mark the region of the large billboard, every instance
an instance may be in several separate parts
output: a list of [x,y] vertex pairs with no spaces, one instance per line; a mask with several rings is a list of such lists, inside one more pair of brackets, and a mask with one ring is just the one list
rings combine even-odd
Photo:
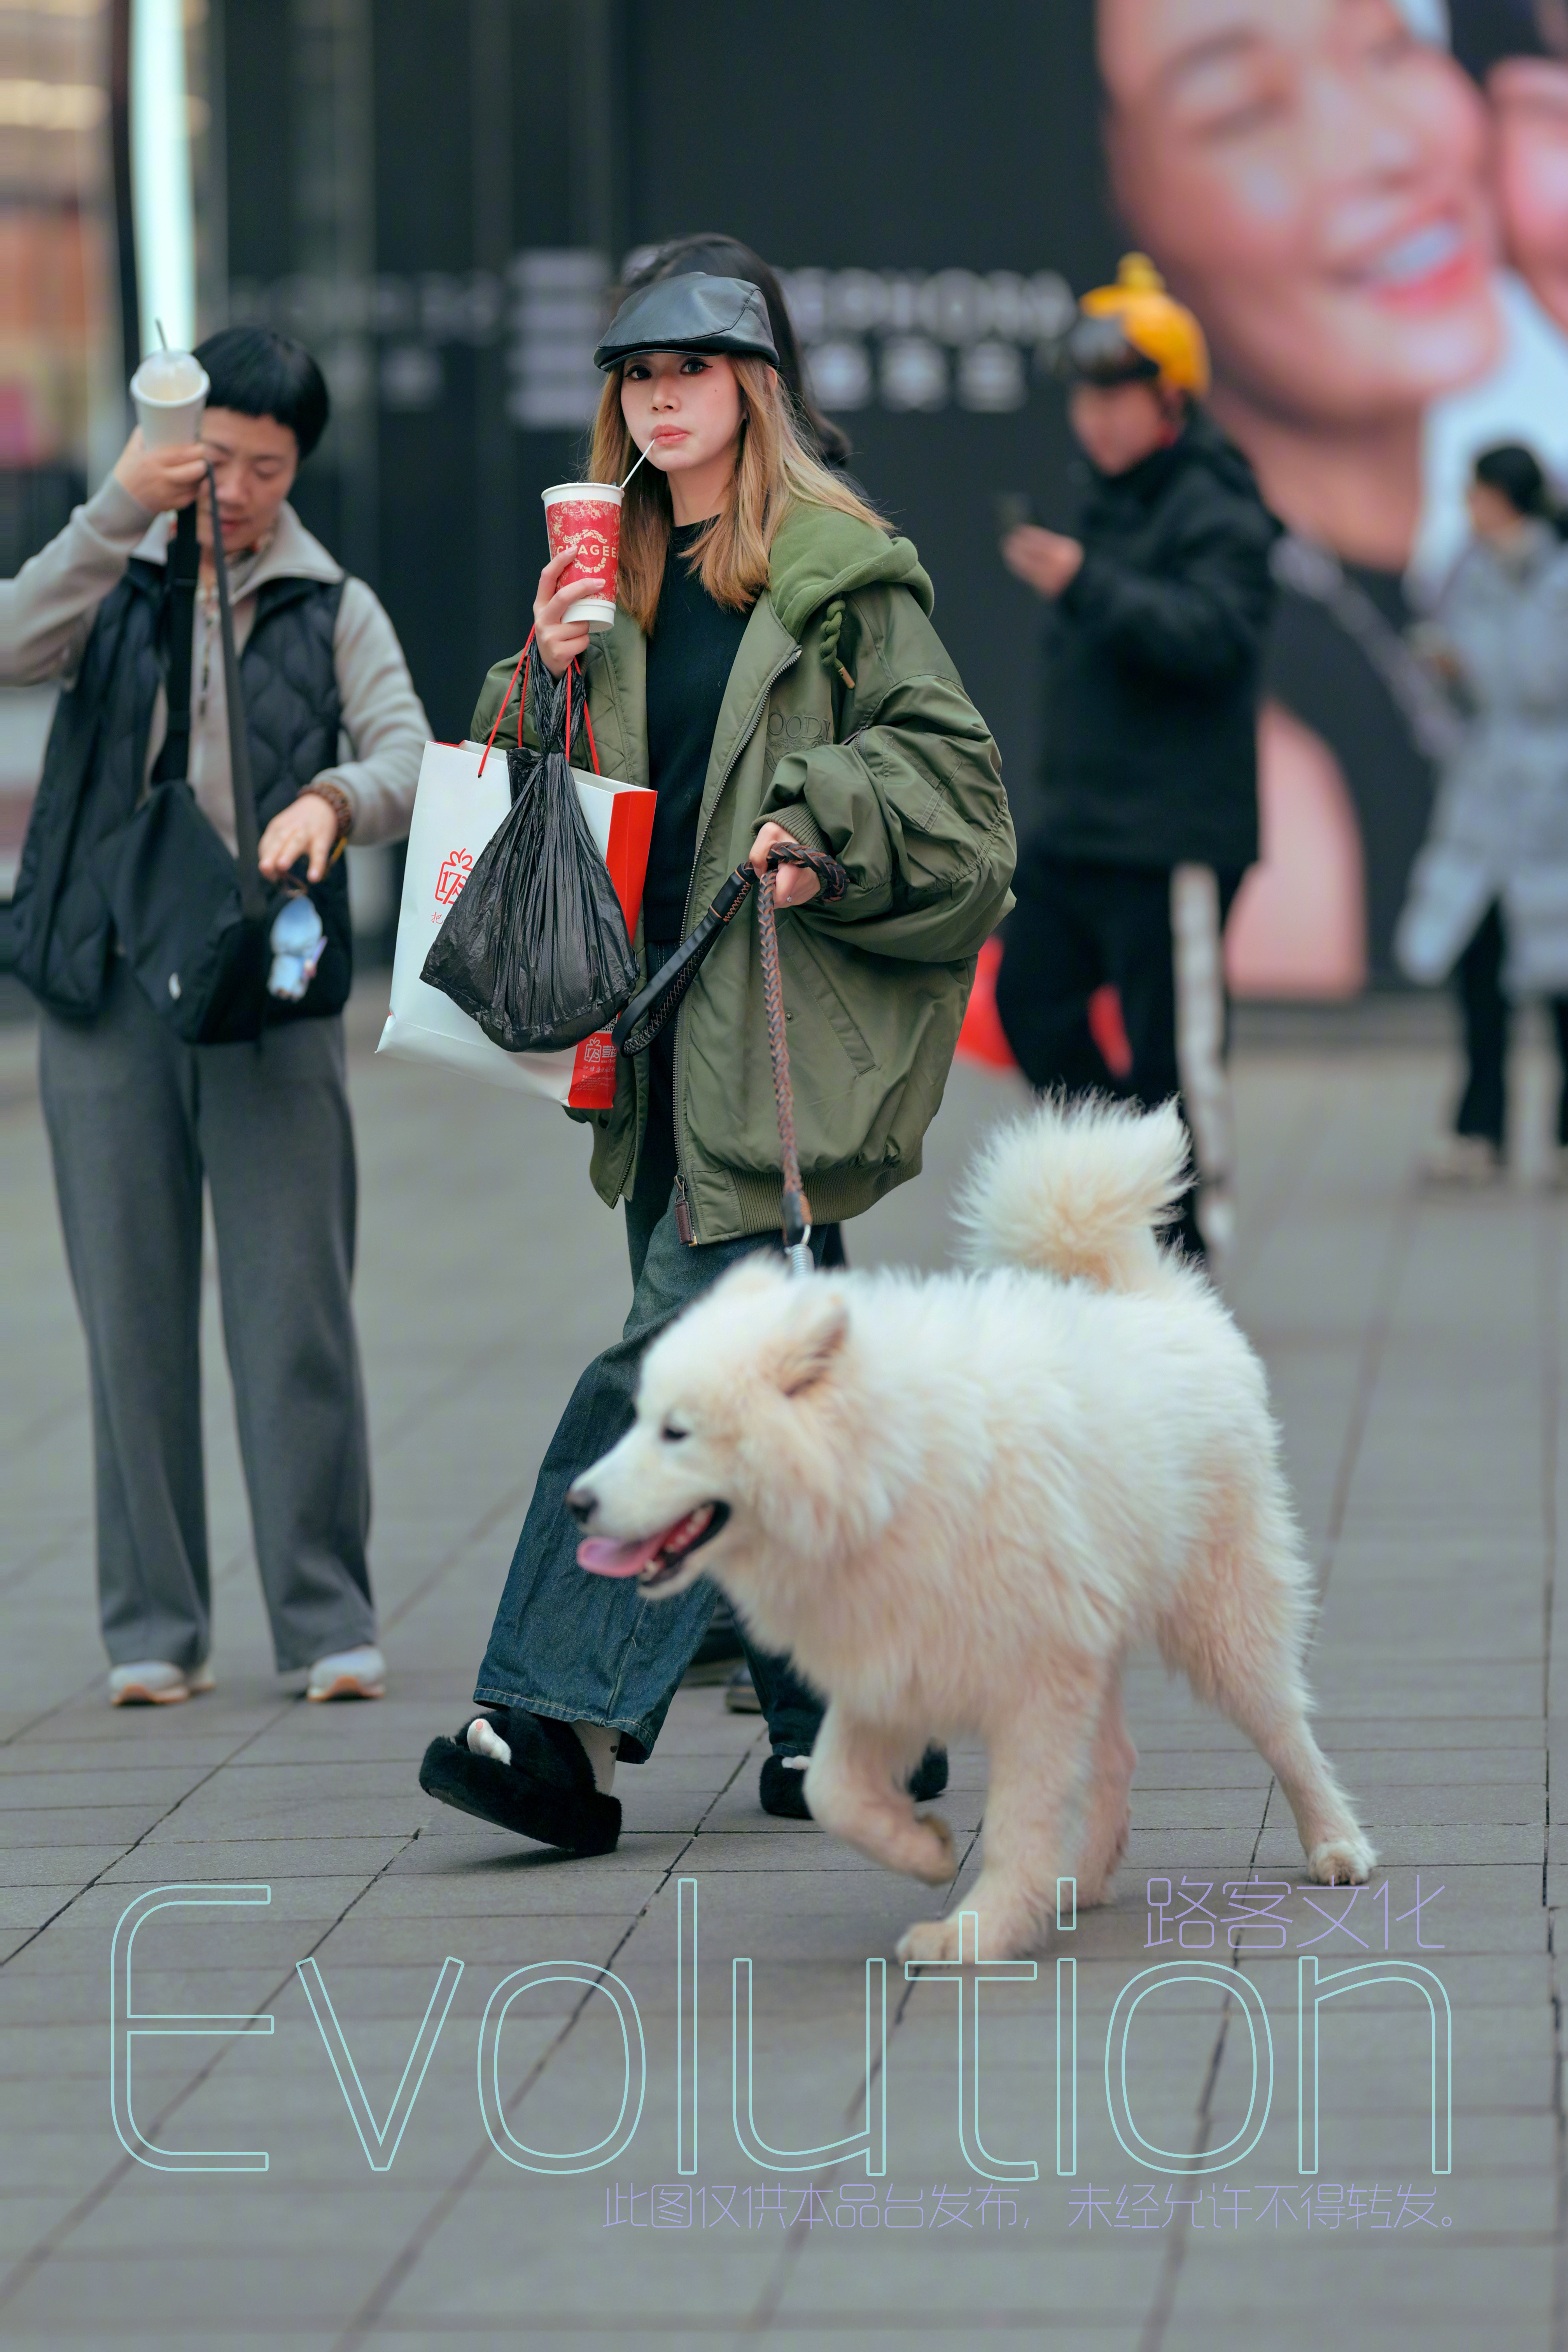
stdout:
[[1453,716],[1409,654],[1403,633],[1460,544],[1467,462],[1487,442],[1519,437],[1568,467],[1568,26],[1562,0],[1070,0],[970,11],[847,0],[821,25],[690,0],[679,24],[643,5],[329,0],[310,20],[339,18],[371,200],[333,199],[321,148],[268,136],[264,92],[300,95],[273,8],[229,0],[230,271],[238,307],[291,323],[329,346],[346,397],[338,472],[318,476],[319,516],[390,602],[442,733],[459,732],[487,665],[521,637],[544,538],[537,492],[571,466],[596,391],[589,360],[601,292],[631,250],[694,229],[739,235],[784,269],[819,395],[852,433],[858,478],[920,547],[937,584],[939,625],[1003,748],[1010,790],[1027,824],[1037,727],[1037,609],[995,553],[994,494],[1026,490],[1044,519],[1069,523],[1078,489],[1049,351],[1073,291],[1109,277],[1125,246],[1145,248],[1204,319],[1215,351],[1215,413],[1249,452],[1289,533],[1262,732],[1266,855],[1234,922],[1235,977],[1252,994],[1341,996],[1391,973],[1390,936]]

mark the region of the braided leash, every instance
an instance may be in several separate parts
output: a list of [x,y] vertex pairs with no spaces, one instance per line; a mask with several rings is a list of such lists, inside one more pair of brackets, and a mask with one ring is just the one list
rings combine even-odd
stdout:
[[775,850],[759,884],[757,895],[758,930],[764,1006],[781,1150],[783,1181],[782,1220],[786,1259],[793,1274],[810,1273],[812,1214],[800,1171],[775,922]]
[[849,884],[846,868],[829,855],[780,843],[770,850],[761,884],[749,862],[737,867],[727,878],[704,918],[678,953],[625,1009],[612,1030],[612,1042],[621,1055],[643,1051],[673,1016],[718,935],[756,886],[763,989],[783,1167],[782,1222],[786,1258],[793,1273],[811,1272],[811,1212],[800,1171],[775,922],[775,874],[781,865],[799,866],[816,873],[821,887],[816,904],[828,905],[844,897]]

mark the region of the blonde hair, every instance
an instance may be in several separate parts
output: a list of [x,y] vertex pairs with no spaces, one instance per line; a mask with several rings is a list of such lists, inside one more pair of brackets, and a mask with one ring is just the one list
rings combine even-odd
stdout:
[[[731,358],[740,396],[741,422],[734,476],[724,505],[699,537],[690,552],[689,565],[712,600],[727,610],[744,610],[768,586],[772,544],[784,517],[797,502],[819,506],[887,530],[885,520],[847,484],[838,479],[807,447],[775,369],[759,358],[748,355]],[[621,522],[617,602],[648,633],[657,614],[673,520],[670,491],[665,476],[648,464],[627,484]],[[602,483],[623,482],[639,454],[624,419],[621,403],[622,369],[608,375],[594,427],[586,478]]]

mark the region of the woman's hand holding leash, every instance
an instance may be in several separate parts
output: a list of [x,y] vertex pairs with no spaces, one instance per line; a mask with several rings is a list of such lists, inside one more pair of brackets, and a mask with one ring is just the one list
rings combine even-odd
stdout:
[[[786,865],[779,866],[774,873],[773,903],[779,909],[804,904],[819,895],[821,885],[819,875],[808,867]],[[766,870],[769,852],[777,845],[796,848],[801,845],[777,824],[770,822],[763,826],[757,835],[748,861],[760,881]]]

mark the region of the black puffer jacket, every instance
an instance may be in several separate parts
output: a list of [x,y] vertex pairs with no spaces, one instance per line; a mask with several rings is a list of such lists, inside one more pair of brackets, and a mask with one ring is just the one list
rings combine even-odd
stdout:
[[[0,911],[0,971],[15,972],[40,1003],[68,1018],[90,1019],[100,1004],[114,940],[109,907],[94,871],[94,855],[132,815],[144,771],[155,697],[164,677],[163,566],[133,558],[124,578],[102,604],[87,643],[80,676],[58,701],[12,902]],[[258,824],[261,829],[335,758],[342,716],[332,640],[344,583],[286,578],[266,582],[258,593],[256,619],[239,661]],[[268,1024],[336,1013],[347,1000],[352,978],[352,934],[345,865],[341,859],[310,891],[328,940],[316,976],[301,1003],[268,997]]]
[[1241,869],[1258,856],[1256,727],[1260,661],[1273,603],[1268,552],[1281,527],[1263,504],[1247,459],[1198,411],[1177,441],[1119,477],[1096,476],[1075,532],[1088,551],[1079,574],[1050,611],[1045,650],[1045,720],[1037,846],[1068,856],[1151,866],[1192,862]]

